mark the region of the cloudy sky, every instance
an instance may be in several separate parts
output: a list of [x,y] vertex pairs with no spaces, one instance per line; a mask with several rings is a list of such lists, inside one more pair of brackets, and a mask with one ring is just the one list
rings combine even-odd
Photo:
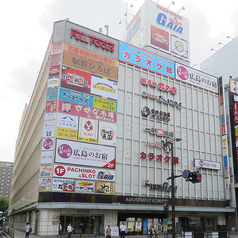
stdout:
[[[0,123],[0,161],[14,161],[14,156],[15,144],[18,134],[18,128],[25,103],[29,102],[44,56],[52,32],[53,22],[67,18],[71,21],[96,31],[103,26],[103,33],[107,33],[104,27],[105,24],[109,25],[109,35],[123,41],[123,31],[126,24],[119,24],[119,20],[126,21],[125,13],[127,5],[128,13],[134,15],[145,0],[41,0],[37,1],[27,0],[9,0],[2,3],[0,12],[1,28],[1,36],[0,40],[1,46],[1,83],[0,106],[1,110]],[[195,68],[199,69],[200,63],[216,51],[209,50],[212,48],[219,50],[223,45],[217,42],[227,43],[232,39],[227,39],[228,35],[234,38],[238,35],[238,0],[221,1],[213,0],[175,0],[175,5],[171,5],[170,9],[176,12],[184,5],[185,9],[179,13],[189,20],[190,36],[190,50],[191,66],[196,64]],[[167,7],[173,0],[159,0],[159,4]],[[127,22],[133,18],[128,14]],[[129,6],[133,3],[133,7]]]

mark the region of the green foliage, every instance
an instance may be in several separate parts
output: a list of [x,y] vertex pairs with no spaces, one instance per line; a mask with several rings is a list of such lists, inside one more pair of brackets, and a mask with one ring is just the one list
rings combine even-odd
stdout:
[[1,197],[0,200],[0,211],[4,213],[7,209],[8,210],[9,203],[9,199],[5,198],[6,197]]

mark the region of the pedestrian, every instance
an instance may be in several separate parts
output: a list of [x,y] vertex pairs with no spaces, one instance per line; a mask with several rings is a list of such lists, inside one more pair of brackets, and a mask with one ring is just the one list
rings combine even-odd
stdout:
[[123,221],[122,224],[120,227],[121,238],[125,238],[126,224],[125,226]]
[[71,223],[69,223],[68,227],[67,225],[68,238],[71,238],[72,231],[73,229],[71,225]]
[[111,228],[109,224],[108,227],[106,229],[106,238],[111,238]]
[[30,232],[30,227],[31,229],[30,224],[28,221],[26,224],[26,231],[25,238],[29,238]]
[[62,231],[63,233],[61,222],[59,224],[59,237],[61,238],[62,236]]

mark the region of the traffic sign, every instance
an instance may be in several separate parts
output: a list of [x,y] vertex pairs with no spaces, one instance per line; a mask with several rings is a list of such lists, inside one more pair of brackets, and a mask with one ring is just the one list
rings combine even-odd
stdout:
[[189,174],[189,171],[188,170],[184,170],[182,174],[183,178],[186,178],[184,179],[188,178]]

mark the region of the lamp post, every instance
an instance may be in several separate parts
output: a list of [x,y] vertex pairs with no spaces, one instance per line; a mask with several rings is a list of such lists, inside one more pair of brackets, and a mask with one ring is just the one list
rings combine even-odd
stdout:
[[[174,173],[174,163],[173,146],[173,141],[166,141],[166,143],[162,146],[166,148],[166,147],[170,149],[168,150],[171,151],[171,158],[172,156],[171,165],[171,177],[170,177],[166,179],[171,179],[171,189],[172,191],[171,196],[172,214],[172,237],[175,238],[175,196],[174,187],[175,189],[174,183],[174,179],[178,177],[181,177],[182,175],[175,176]],[[183,140],[180,138],[176,138],[173,140],[177,142]]]

